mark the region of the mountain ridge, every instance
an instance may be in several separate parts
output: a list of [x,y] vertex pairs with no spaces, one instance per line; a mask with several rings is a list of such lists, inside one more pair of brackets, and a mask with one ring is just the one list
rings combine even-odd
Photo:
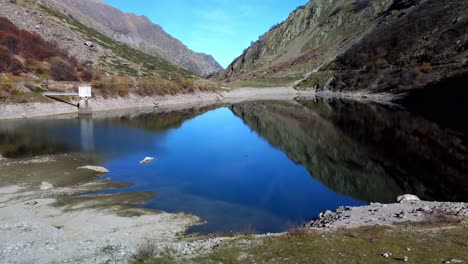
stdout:
[[185,45],[177,39],[168,34],[160,25],[154,24],[148,17],[124,12],[107,4],[103,1],[86,0],[82,1],[62,0],[44,0],[45,4],[52,6],[92,28],[114,39],[125,43],[153,56],[161,58],[185,68],[201,76],[206,76],[222,70],[222,66],[213,58],[208,60],[203,56],[198,53],[191,50]]
[[343,91],[370,90],[372,92],[382,92],[401,93],[427,86],[455,76],[468,76],[467,60],[468,34],[466,30],[468,23],[468,10],[466,1],[457,0],[449,1],[423,0],[359,0],[355,1],[333,0],[314,0],[294,10],[286,20],[274,26],[249,47],[224,70],[217,75],[218,79],[228,82],[245,81],[254,81],[290,85],[300,89]]

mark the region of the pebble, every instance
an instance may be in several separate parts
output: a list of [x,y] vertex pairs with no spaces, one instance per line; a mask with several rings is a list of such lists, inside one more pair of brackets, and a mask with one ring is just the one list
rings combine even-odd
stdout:
[[388,252],[385,252],[380,255],[386,258],[390,257],[391,255],[392,257],[392,253]]
[[449,261],[452,263],[463,263],[463,261],[458,259],[453,258]]
[[408,262],[408,257],[407,256],[403,256],[403,260],[404,262]]

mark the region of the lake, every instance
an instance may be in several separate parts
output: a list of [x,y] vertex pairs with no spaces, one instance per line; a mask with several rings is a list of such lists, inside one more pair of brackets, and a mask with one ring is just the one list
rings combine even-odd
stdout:
[[[171,212],[184,212],[200,216],[207,223],[190,228],[189,232],[208,233],[253,230],[259,233],[282,231],[315,218],[321,211],[333,210],[342,205],[356,206],[376,202],[394,202],[398,194],[411,193],[427,200],[468,201],[468,149],[466,131],[400,108],[338,100],[310,100],[298,98],[293,101],[256,101],[166,112],[144,110],[87,119],[66,118],[54,119],[0,121],[0,154],[10,158],[19,158],[45,154],[86,153],[96,158],[96,163],[109,169],[110,173],[102,177],[120,182],[131,183],[131,187],[104,191],[108,193],[147,191],[155,193],[155,198],[145,203],[142,207]],[[156,158],[153,162],[143,165],[139,163],[146,156]]]

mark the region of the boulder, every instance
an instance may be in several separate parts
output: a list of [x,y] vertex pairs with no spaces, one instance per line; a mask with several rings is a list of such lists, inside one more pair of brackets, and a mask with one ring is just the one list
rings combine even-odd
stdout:
[[420,200],[417,196],[409,194],[405,194],[397,197],[397,201],[400,203],[408,201],[420,201]]
[[108,171],[106,168],[98,166],[92,166],[88,165],[88,166],[79,167],[76,169],[85,169],[97,172],[98,173],[104,174],[109,173],[109,169]]
[[42,182],[40,186],[40,189],[43,190],[48,190],[53,188],[53,185],[47,182]]
[[89,47],[94,47],[94,43],[90,41],[85,41],[84,44]]

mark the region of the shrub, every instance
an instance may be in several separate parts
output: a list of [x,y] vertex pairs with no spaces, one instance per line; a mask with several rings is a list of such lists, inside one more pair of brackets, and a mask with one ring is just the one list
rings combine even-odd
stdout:
[[49,60],[50,67],[50,74],[53,79],[57,81],[79,81],[78,75],[76,69],[66,61],[59,57],[54,57]]
[[135,258],[138,261],[145,262],[150,260],[155,257],[156,251],[156,245],[154,241],[147,239],[142,243],[138,246]]
[[[53,79],[60,81],[79,81],[77,72],[78,62],[76,58],[69,56],[67,52],[59,48],[55,42],[46,41],[37,34],[24,30],[19,29],[12,23],[8,19],[0,17],[0,70],[3,72],[10,72],[16,75],[26,70],[23,64],[16,56],[20,56],[27,60],[28,65],[33,64],[38,67],[28,67],[28,70],[32,68],[38,70],[37,74],[45,74],[44,69],[40,62],[47,61],[51,64],[51,74]],[[83,75],[87,82],[90,80],[90,74],[85,71]]]

